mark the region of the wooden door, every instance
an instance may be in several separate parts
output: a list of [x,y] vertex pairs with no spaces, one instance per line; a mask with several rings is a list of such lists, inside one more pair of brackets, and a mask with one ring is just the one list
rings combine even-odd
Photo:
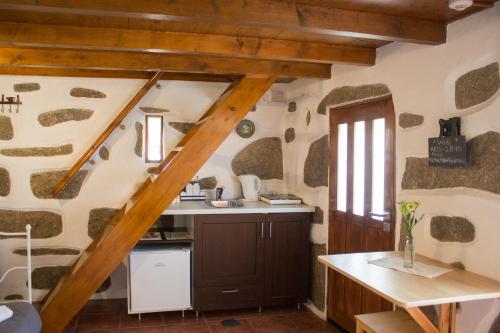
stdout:
[[262,214],[234,214],[227,215],[221,214],[219,215],[201,215],[195,216],[194,228],[194,282],[197,287],[219,286],[240,284],[242,285],[264,283],[264,222]]
[[281,305],[305,302],[307,298],[308,279],[309,243],[309,227],[310,214],[306,213],[288,213],[284,214],[266,214],[265,255],[266,274],[264,295],[265,301],[265,305]]
[[[395,207],[394,166],[395,161],[394,150],[394,111],[391,97],[384,97],[380,99],[337,108],[330,110],[330,176],[329,241],[328,252],[332,254],[394,250],[394,211]],[[328,270],[328,316],[350,331],[354,331],[355,323],[354,314],[384,311],[391,309],[391,304],[361,286],[337,273]]]

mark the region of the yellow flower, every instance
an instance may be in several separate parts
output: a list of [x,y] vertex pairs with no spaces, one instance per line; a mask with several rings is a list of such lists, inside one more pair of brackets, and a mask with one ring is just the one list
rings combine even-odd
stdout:
[[409,203],[408,201],[406,207],[409,213],[415,212],[419,205],[419,202],[414,201],[410,201]]

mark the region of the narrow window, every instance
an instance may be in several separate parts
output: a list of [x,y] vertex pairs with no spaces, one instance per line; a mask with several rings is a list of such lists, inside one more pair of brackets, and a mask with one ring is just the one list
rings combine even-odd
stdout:
[[146,127],[146,152],[145,156],[146,162],[150,163],[161,162],[163,159],[163,116],[156,116],[148,115],[145,117]]
[[337,210],[344,212],[346,211],[347,201],[347,145],[348,127],[346,123],[338,125],[338,150],[337,169]]
[[364,188],[365,178],[364,180],[365,172],[365,121],[359,121],[354,123],[354,150],[353,155],[354,159],[353,178],[353,212],[355,215],[364,216]]

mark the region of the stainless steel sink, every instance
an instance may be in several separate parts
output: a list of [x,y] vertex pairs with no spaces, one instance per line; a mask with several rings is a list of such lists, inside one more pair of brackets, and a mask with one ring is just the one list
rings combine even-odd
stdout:
[[217,208],[233,208],[244,207],[244,205],[242,201],[238,200],[216,200],[212,201],[206,202],[208,205]]

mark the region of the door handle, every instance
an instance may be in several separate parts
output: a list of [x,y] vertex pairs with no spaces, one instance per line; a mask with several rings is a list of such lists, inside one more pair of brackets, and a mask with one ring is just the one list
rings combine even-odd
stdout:
[[384,220],[389,219],[391,215],[391,213],[389,212],[375,213],[377,212],[369,212],[369,215],[372,217],[382,217],[383,219]]
[[264,222],[261,222],[261,237],[263,240],[264,236]]
[[270,222],[269,225],[269,238],[272,238],[272,222]]
[[239,289],[235,289],[231,290],[224,290],[223,289],[222,294],[229,294],[238,293],[239,291]]

